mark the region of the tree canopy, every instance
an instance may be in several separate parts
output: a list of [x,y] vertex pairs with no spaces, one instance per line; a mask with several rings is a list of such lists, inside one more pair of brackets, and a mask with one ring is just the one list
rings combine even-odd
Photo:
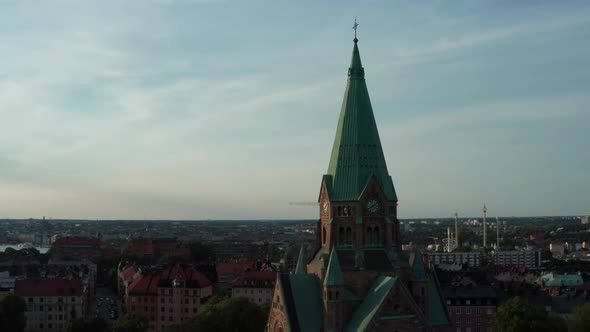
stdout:
[[519,297],[514,297],[507,301],[499,307],[496,315],[493,321],[494,330],[505,332],[526,332],[530,331],[543,332],[568,332],[566,321],[554,313],[546,310],[542,307],[533,305]]
[[216,296],[212,298],[203,306],[199,310],[196,316],[180,325],[171,327],[168,331],[173,332],[212,331],[243,332],[258,332],[264,330],[268,315],[268,306],[261,308],[256,305],[245,298],[225,298]]
[[590,331],[590,304],[585,304],[575,308],[572,313],[572,314],[568,323],[570,332],[583,332]]
[[26,306],[25,301],[21,298],[12,293],[8,293],[8,294],[0,296],[0,326],[2,327],[2,331],[9,332],[20,332],[24,331],[26,324],[26,319],[25,314]]
[[135,312],[131,312],[124,315],[113,325],[112,330],[114,332],[146,332],[149,326],[149,322],[147,318],[140,314]]
[[88,322],[81,318],[70,321],[65,330],[65,332],[105,332],[109,331],[107,322],[100,318],[96,318]]

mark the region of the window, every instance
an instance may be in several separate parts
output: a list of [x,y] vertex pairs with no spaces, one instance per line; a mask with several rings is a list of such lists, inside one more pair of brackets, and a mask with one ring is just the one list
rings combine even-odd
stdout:
[[462,308],[458,307],[456,309],[456,314],[459,315],[461,314],[461,309]]
[[481,308],[477,308],[476,310],[476,314],[479,316],[480,314],[481,316],[482,310]]
[[188,313],[188,308],[185,308],[185,313]]
[[43,323],[40,324],[40,329],[43,329]]
[[161,298],[161,303],[165,303],[165,298]]
[[169,295],[173,295],[173,290],[171,289],[169,289]]
[[170,322],[173,321],[173,317],[171,316],[169,316],[169,320]]
[[187,298],[185,298],[185,304],[189,304],[189,299]]
[[63,320],[63,316],[61,313],[58,317],[58,320],[61,320],[59,321]]
[[42,304],[44,302],[44,298],[42,297],[39,299]]
[[31,303],[33,303],[33,298],[28,298],[28,302]]
[[466,308],[466,313],[467,315],[471,315],[472,311],[471,312],[471,308]]
[[43,305],[40,305],[39,307],[39,311],[43,311]]
[[52,320],[52,316],[50,313],[48,316],[48,320]]
[[161,312],[165,312],[165,307],[161,307]]
[[471,305],[471,300],[467,300],[465,301],[466,305]]
[[193,304],[196,304],[196,299],[193,299]]

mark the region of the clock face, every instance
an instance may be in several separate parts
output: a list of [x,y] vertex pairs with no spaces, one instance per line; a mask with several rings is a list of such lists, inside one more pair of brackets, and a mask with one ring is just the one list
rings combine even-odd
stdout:
[[380,204],[377,200],[373,199],[367,203],[367,208],[370,213],[375,213],[379,211],[380,209]]
[[323,212],[326,213],[328,212],[328,203],[325,199],[322,205]]

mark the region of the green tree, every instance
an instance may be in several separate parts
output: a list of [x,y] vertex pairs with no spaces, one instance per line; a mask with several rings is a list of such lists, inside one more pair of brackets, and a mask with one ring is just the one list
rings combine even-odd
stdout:
[[71,320],[67,326],[64,332],[105,332],[109,331],[107,322],[100,318],[96,318],[88,322],[84,321],[81,317],[80,319]]
[[22,298],[17,296],[12,293],[9,293],[0,297],[0,326],[2,327],[2,331],[9,332],[20,332],[24,331],[26,324],[26,319],[25,314],[26,306],[25,302]]
[[138,313],[133,312],[123,315],[113,326],[112,332],[146,332],[149,326],[149,322],[147,318]]
[[585,304],[576,307],[573,311],[569,322],[568,323],[570,332],[583,332],[590,331],[590,304]]
[[567,325],[564,319],[552,312],[548,312],[543,308],[538,306],[532,305],[525,300],[519,297],[513,297],[500,306],[493,321],[494,331],[507,332],[526,332],[530,331],[543,332],[568,332]]
[[231,298],[213,297],[204,306],[200,308],[196,316],[182,324],[169,329],[168,332],[185,332],[208,331],[247,332],[255,332],[264,331],[268,313],[264,311],[255,304],[250,302],[245,298]]

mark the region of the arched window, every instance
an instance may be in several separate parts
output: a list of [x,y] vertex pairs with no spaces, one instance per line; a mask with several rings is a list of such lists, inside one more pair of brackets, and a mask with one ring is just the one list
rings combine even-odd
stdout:
[[347,227],[346,230],[346,244],[352,244],[352,232],[351,227]]
[[368,245],[372,245],[373,241],[373,231],[372,227],[368,227],[366,233],[366,244]]
[[344,244],[345,242],[345,232],[344,227],[339,227],[338,242],[340,244]]
[[322,243],[325,244],[326,242],[326,229],[324,226],[322,229]]
[[338,216],[342,216],[342,208],[340,205],[338,208]]
[[332,300],[332,291],[328,291],[328,300]]

